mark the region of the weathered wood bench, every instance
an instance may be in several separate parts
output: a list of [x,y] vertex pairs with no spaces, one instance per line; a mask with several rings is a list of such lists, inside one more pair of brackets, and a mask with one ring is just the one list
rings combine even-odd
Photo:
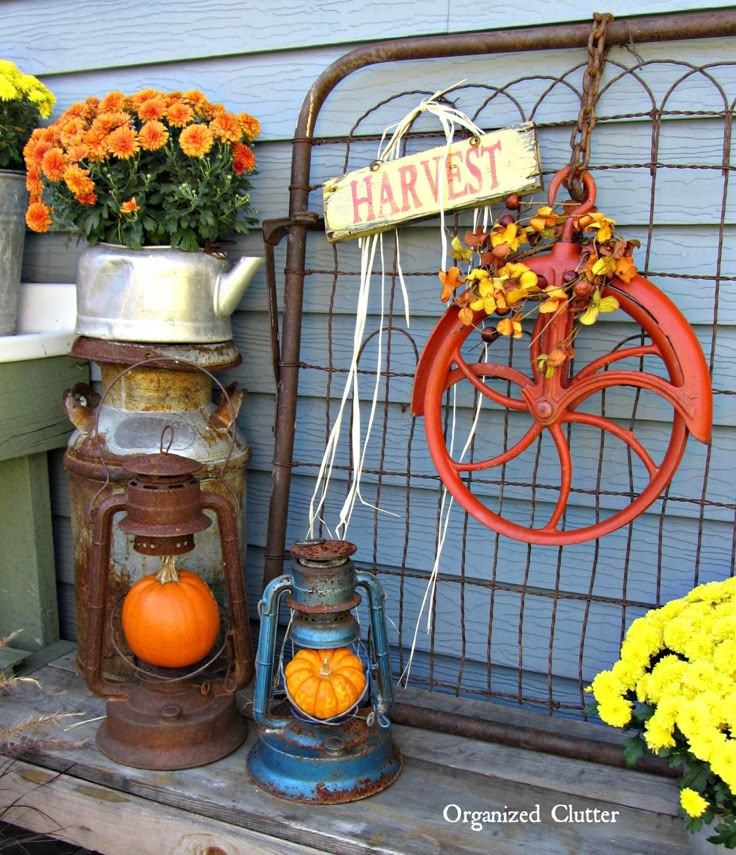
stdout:
[[[0,703],[0,721],[4,724],[28,716],[56,712],[80,713],[45,729],[46,735],[65,740],[86,740],[81,747],[49,747],[7,765],[0,784],[0,810],[12,803],[2,820],[34,831],[46,833],[108,855],[154,855],[196,853],[239,855],[243,853],[401,853],[408,855],[460,853],[540,853],[676,855],[688,852],[688,836],[677,813],[677,787],[674,780],[651,774],[394,724],[394,738],[404,756],[404,769],[394,785],[372,798],[346,805],[310,806],[275,798],[259,789],[248,777],[244,762],[256,735],[252,724],[247,742],[229,757],[204,767],[176,772],[141,771],[113,763],[96,750],[94,739],[105,702],[90,694],[74,670],[73,655],[67,654],[34,672],[40,686],[24,684]],[[532,722],[550,732],[573,732],[582,739],[599,741],[603,751],[619,740],[619,734],[592,724],[557,719],[477,702],[399,690],[399,700],[452,711],[461,702],[464,714],[526,727]],[[247,715],[249,699],[244,693],[240,703]]]

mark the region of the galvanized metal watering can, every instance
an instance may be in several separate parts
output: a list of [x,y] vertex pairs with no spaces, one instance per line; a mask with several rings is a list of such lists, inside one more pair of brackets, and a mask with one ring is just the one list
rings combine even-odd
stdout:
[[225,255],[202,252],[185,252],[168,247],[145,247],[139,250],[108,244],[100,244],[84,250],[78,264],[77,297],[77,333],[87,337],[124,341],[173,343],[204,343],[226,341],[232,338],[231,316],[263,261],[259,257],[243,257],[230,270]]

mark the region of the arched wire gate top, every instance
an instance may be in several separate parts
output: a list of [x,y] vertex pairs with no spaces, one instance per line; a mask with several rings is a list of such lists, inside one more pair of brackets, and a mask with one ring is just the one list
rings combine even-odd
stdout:
[[[627,237],[641,240],[636,266],[677,304],[695,330],[708,363],[714,394],[713,440],[702,447],[690,440],[681,466],[657,503],[622,529],[589,543],[549,547],[519,543],[490,531],[454,507],[439,572],[429,630],[420,632],[409,685],[475,699],[497,700],[556,714],[580,716],[587,700],[584,690],[597,672],[615,662],[623,633],[634,618],[705,581],[733,573],[735,505],[729,468],[736,452],[733,332],[735,322],[732,200],[729,195],[736,68],[722,43],[693,41],[736,37],[735,9],[613,20],[607,30],[608,59],[603,73],[589,169],[599,186],[598,205]],[[282,573],[290,539],[304,536],[311,492],[349,365],[352,333],[350,301],[360,274],[355,240],[328,246],[321,221],[321,184],[325,179],[368,165],[383,130],[434,91],[473,74],[447,97],[486,130],[533,120],[540,138],[542,169],[548,181],[570,158],[569,138],[578,116],[591,22],[389,41],[357,48],[333,64],[314,82],[303,104],[293,142],[288,218],[264,223],[277,394],[275,444],[265,572],[267,581]],[[364,476],[371,502],[391,514],[364,507],[357,511],[347,536],[358,544],[357,563],[375,570],[383,584],[397,676],[405,667],[432,564],[440,522],[441,482],[429,459],[422,423],[407,411],[417,359],[444,308],[439,301],[439,233],[436,221],[403,230],[401,263],[411,298],[412,326],[404,326],[395,256],[387,261],[391,293],[384,325],[386,341],[374,438]],[[585,434],[567,440],[581,463],[567,514],[595,520],[630,500],[637,490],[636,459],[612,437]],[[506,513],[540,514],[559,489],[550,472],[548,450],[539,445],[520,469],[505,463],[500,472],[472,474],[472,487]],[[666,444],[673,411],[636,389],[604,390],[594,405],[603,416]],[[643,339],[639,327],[613,315],[588,334],[592,347],[609,351]],[[395,719],[483,736],[483,725],[464,716],[445,716],[399,705]],[[587,751],[581,740],[521,737],[512,728],[488,725],[484,735],[580,756]],[[498,410],[472,448],[495,436],[514,443],[515,413]],[[528,337],[523,343],[494,343],[493,359],[529,367]],[[407,144],[427,148],[443,144],[438,128],[417,124]],[[338,508],[350,482],[352,462],[347,451],[335,465]],[[278,329],[276,246],[286,236],[281,325]],[[458,403],[461,427],[475,408],[472,392]],[[370,351],[378,331],[368,325],[363,352]],[[469,214],[454,217],[460,236],[468,228]],[[345,115],[344,105],[359,104],[361,115]],[[417,88],[398,91],[401,77]],[[617,747],[604,758],[617,763]]]

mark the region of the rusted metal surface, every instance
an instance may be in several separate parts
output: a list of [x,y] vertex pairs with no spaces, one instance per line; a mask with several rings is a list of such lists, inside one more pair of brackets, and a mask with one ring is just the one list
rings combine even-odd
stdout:
[[[315,724],[288,717],[286,726],[277,733],[270,731],[262,733],[248,757],[248,770],[258,786],[278,797],[305,804],[340,804],[361,800],[383,791],[396,780],[403,766],[403,757],[391,740],[389,731],[380,728],[375,721],[368,724],[364,718],[371,709],[363,709],[361,717],[344,720],[338,727]],[[279,711],[283,716],[288,710],[283,705]]]
[[291,555],[301,562],[314,562],[321,564],[343,561],[355,553],[356,547],[353,543],[343,540],[332,540],[316,539],[297,542],[291,546],[290,551]]
[[191,371],[192,363],[213,371],[219,371],[239,365],[242,359],[233,342],[228,341],[211,344],[197,344],[175,345],[111,341],[81,336],[75,340],[70,351],[70,355],[96,362],[131,365],[147,360],[159,359],[163,365],[171,370]]
[[119,523],[120,530],[135,535],[134,549],[142,554],[153,555],[179,555],[194,549],[194,534],[208,528],[212,522],[201,510],[200,482],[192,476],[201,467],[197,462],[177,455],[161,453],[135,457],[125,463],[124,470],[129,476],[126,493],[126,515]]
[[228,755],[243,743],[247,735],[247,720],[238,713],[234,695],[216,695],[208,687],[187,682],[140,682],[133,687],[125,700],[110,700],[107,705],[106,718],[96,734],[97,745],[103,754],[125,766],[154,770],[168,770],[187,769],[211,763]]

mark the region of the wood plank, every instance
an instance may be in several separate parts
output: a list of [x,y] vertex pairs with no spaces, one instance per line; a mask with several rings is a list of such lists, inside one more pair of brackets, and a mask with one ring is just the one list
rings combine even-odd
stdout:
[[[355,16],[364,12],[364,7],[352,0],[338,7],[324,6],[313,14],[305,14],[304,8],[292,0],[281,0],[271,3],[250,3],[246,9],[236,0],[217,0],[204,7],[190,1],[181,5],[180,13],[173,17],[165,5],[147,4],[141,0],[110,0],[104,18],[100,19],[94,3],[41,0],[36,14],[59,21],[58,39],[53,46],[27,29],[27,12],[21,0],[4,3],[3,18],[10,59],[24,63],[24,72],[38,73],[165,63],[185,59],[208,59],[220,56],[289,50],[299,45],[341,44],[343,52],[351,42],[411,35],[416,31],[417,21],[394,6],[378,4],[356,33]],[[422,31],[446,33],[447,3],[443,0],[429,0],[422,12]],[[96,38],[78,41],[72,20],[94,20]],[[294,30],[294,16],[299,18],[298,32]],[[247,38],[242,37],[247,27]]]
[[0,363],[0,460],[5,460],[64,446],[71,431],[72,427],[59,403],[62,392],[78,382],[87,382],[89,375],[88,363],[64,356],[5,363]]
[[[355,28],[355,21],[366,9],[352,0],[338,7],[319,7],[319,14],[305,14],[295,0],[280,0],[272,5],[252,4],[247,12],[234,0],[216,0],[203,11],[195,2],[184,3],[175,21],[164,7],[147,5],[138,0],[128,5],[124,0],[111,1],[105,21],[96,20],[94,5],[46,0],[40,4],[39,15],[56,17],[60,21],[58,42],[52,44],[41,38],[28,26],[23,0],[6,0],[3,5],[6,27],[6,56],[22,65],[25,72],[39,74],[95,68],[122,68],[129,65],[227,57],[233,54],[245,56],[266,52],[284,55],[298,47],[338,46],[343,53],[356,43],[415,35],[465,32],[468,28],[467,15],[459,2],[430,1],[420,21],[397,5],[373,4],[370,15],[360,17],[361,27]],[[514,26],[578,20],[585,17],[574,0],[565,0],[542,13],[533,0],[520,0],[514,7]],[[671,0],[651,0],[644,7],[629,0],[611,0],[607,8],[617,16],[659,13],[683,9]],[[64,26],[64,21],[94,20],[96,38],[85,39],[80,46],[73,30]],[[508,27],[504,7],[490,10],[482,24],[490,29]],[[728,0],[689,0],[688,9],[728,7]],[[292,24],[295,16],[299,16],[299,34],[297,39]],[[242,39],[240,23],[247,23],[248,39]],[[172,38],[155,37],[165,31]]]
[[205,851],[233,855],[252,851],[266,855],[319,855],[319,849],[278,840],[210,818],[199,817],[190,811],[166,806],[144,798],[85,782],[71,775],[49,771],[38,765],[17,761],[2,776],[4,803],[14,805],[3,811],[3,821],[108,855],[160,855],[163,851],[181,855],[197,855]]
[[323,183],[323,198],[326,235],[331,242],[355,238],[397,228],[411,221],[470,207],[481,207],[493,200],[503,199],[511,193],[528,194],[541,188],[541,178],[538,149],[534,127],[530,122],[521,125],[404,156],[395,160],[376,161],[371,165]]
[[462,737],[420,730],[394,725],[396,738],[405,757],[424,760],[431,756],[433,762],[443,767],[452,768],[559,791],[572,796],[581,796],[612,805],[624,805],[676,817],[678,813],[678,788],[675,781],[653,775],[594,764],[588,765],[585,776],[580,775],[580,761],[491,743],[483,743]]
[[45,452],[0,462],[0,502],[5,510],[0,516],[0,537],[5,553],[0,574],[0,637],[20,631],[13,644],[17,647],[27,650],[36,650],[58,640],[59,635],[48,475]]

